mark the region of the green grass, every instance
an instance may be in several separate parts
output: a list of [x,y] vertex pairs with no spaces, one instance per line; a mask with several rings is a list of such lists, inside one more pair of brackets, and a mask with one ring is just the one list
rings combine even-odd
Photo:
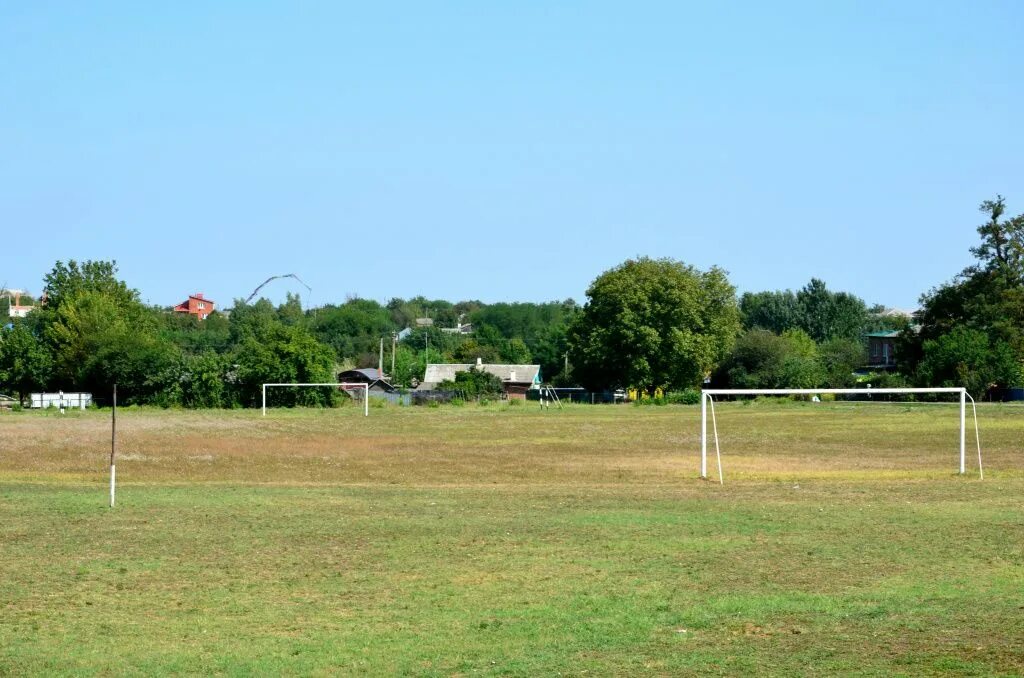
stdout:
[[366,420],[353,411],[277,411],[264,420],[251,412],[125,412],[120,419],[119,507],[106,509],[107,413],[90,412],[62,418],[29,412],[0,416],[0,674],[203,674],[634,675],[723,674],[1018,675],[1024,672],[1024,409],[988,405],[981,410],[987,480],[955,475],[956,411],[946,406],[756,404],[719,406],[726,485],[696,480],[698,408],[574,407],[560,413],[505,407],[374,410]]

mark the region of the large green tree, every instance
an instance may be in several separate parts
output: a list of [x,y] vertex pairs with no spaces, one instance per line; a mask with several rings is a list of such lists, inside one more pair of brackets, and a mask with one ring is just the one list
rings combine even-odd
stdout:
[[824,385],[830,388],[849,388],[854,386],[856,381],[854,372],[864,366],[867,361],[867,347],[862,339],[837,337],[818,344],[818,359],[824,375]]
[[[333,349],[338,360],[356,360],[367,353],[376,356],[381,338],[386,338],[388,344],[393,333],[401,328],[393,320],[388,308],[381,306],[377,301],[362,299],[352,299],[339,306],[329,305],[318,309],[314,315],[308,319],[311,331],[316,338]],[[377,361],[374,357],[369,364],[376,367]]]
[[626,262],[600,275],[587,290],[588,301],[569,328],[570,355],[576,378],[589,388],[634,387],[653,393],[657,388],[674,389],[695,386],[729,353],[740,327],[734,288],[720,268],[702,271],[678,261],[644,257]]
[[[1024,359],[1024,215],[1002,219],[1006,209],[1004,197],[998,196],[996,200],[985,200],[978,208],[987,218],[977,229],[981,242],[970,250],[977,260],[951,281],[922,295],[918,331],[907,330],[902,334],[899,354],[907,372],[915,375],[918,383],[928,386],[936,381],[959,381],[963,384],[973,384],[974,391],[985,386],[1014,386],[1020,384],[1019,370],[1007,369],[1008,359],[1019,367]],[[971,330],[973,334],[952,336],[956,330]],[[955,354],[972,358],[954,361],[950,356]],[[978,373],[973,376],[964,371],[973,369]]]
[[80,263],[72,260],[66,263],[58,261],[45,278],[46,304],[32,313],[28,319],[52,358],[53,368],[48,387],[89,391],[101,398],[109,393],[113,384],[117,382],[121,399],[125,402],[172,404],[178,402],[177,390],[180,350],[159,332],[161,312],[143,305],[137,292],[117,277],[117,263],[105,261],[87,261]]
[[868,319],[867,308],[862,299],[845,292],[831,292],[824,282],[818,279],[813,279],[796,294],[800,317],[800,326],[816,343],[838,337],[859,338]]
[[52,363],[50,356],[41,343],[32,333],[27,323],[17,321],[11,328],[0,330],[0,390],[8,390],[17,394],[19,400],[24,400],[27,394],[35,389],[42,389],[49,380]]
[[715,377],[716,384],[738,388],[811,388],[820,386],[825,379],[824,370],[819,361],[818,349],[814,341],[802,330],[792,329],[778,334],[760,328],[746,331],[740,336],[733,350]]
[[992,340],[984,332],[961,326],[936,339],[929,339],[924,342],[923,357],[917,368],[917,377],[921,383],[931,386],[965,386],[976,398],[985,393],[989,387],[1020,383],[1022,373],[1020,360],[1006,343]]
[[801,326],[801,314],[796,295],[790,290],[778,291],[746,292],[740,298],[740,307],[743,324],[746,329],[752,329],[759,328],[779,334],[787,330]]
[[82,292],[96,292],[111,299],[115,303],[121,305],[130,305],[139,301],[139,296],[137,291],[128,287],[126,283],[117,278],[117,261],[94,261],[88,260],[80,263],[75,260],[70,260],[66,263],[57,260],[54,268],[44,277],[46,308],[55,309],[74,301]]
[[[246,327],[237,329],[239,339],[230,356],[231,367],[227,376],[237,402],[247,405],[257,405],[263,383],[328,383],[336,381],[335,357],[330,348],[316,340],[304,327],[286,325],[274,315],[268,318],[248,318]],[[320,388],[274,389],[268,393],[268,401],[275,406],[332,405],[336,398],[336,392],[329,387]]]
[[979,264],[973,268],[973,272],[984,270],[1002,279],[1003,283],[1010,287],[1024,285],[1024,214],[1000,221],[1006,210],[1004,197],[998,194],[996,199],[983,201],[978,209],[987,215],[988,219],[976,228],[982,240],[979,245],[970,250],[977,259]]
[[748,329],[762,328],[780,334],[786,330],[799,329],[805,332],[818,343],[835,338],[861,339],[861,335],[873,320],[863,300],[853,294],[830,291],[824,281],[813,277],[810,282],[794,294],[791,290],[743,293],[740,303],[744,327]]

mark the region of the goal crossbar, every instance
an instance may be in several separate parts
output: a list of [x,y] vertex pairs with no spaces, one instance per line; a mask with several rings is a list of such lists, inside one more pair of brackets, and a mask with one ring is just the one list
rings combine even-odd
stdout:
[[789,389],[777,388],[761,389],[703,389],[701,393],[701,452],[700,477],[707,479],[707,422],[708,404],[710,403],[714,426],[716,454],[718,455],[719,479],[723,483],[717,428],[717,423],[714,419],[714,396],[719,395],[814,395],[823,394],[868,395],[946,393],[959,395],[959,474],[966,473],[966,401],[970,397],[974,415],[974,422],[978,451],[978,461],[979,475],[983,478],[981,459],[980,432],[978,430],[976,406],[974,400],[963,387],[908,387],[906,388],[831,388],[817,389],[797,388]]
[[364,406],[364,416],[368,416],[369,412],[369,384],[365,383],[347,382],[339,383],[268,383],[262,384],[262,415],[266,416],[267,407],[266,403],[267,391],[267,387],[340,387],[347,390],[351,388],[361,388],[364,392],[363,402]]

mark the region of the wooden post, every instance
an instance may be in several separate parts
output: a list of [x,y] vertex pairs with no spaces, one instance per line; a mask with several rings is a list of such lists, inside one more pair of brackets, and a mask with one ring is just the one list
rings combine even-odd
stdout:
[[110,507],[113,508],[115,504],[116,470],[115,462],[116,450],[116,419],[117,397],[117,385],[114,383],[113,390],[112,413],[112,431],[111,442],[110,465]]

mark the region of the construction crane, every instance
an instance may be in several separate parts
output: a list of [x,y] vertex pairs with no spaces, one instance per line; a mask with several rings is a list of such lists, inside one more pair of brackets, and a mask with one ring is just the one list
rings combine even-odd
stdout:
[[260,284],[243,303],[247,304],[254,298],[265,285],[276,279],[289,278],[293,278],[301,284],[311,293],[312,289],[307,285],[294,273],[285,274],[272,276]]

